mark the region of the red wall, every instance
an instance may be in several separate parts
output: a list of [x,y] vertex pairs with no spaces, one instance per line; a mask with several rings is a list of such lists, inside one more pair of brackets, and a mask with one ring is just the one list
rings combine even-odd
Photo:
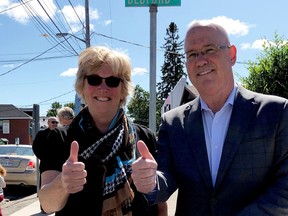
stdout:
[[9,125],[10,129],[9,134],[3,134],[3,131],[0,131],[0,138],[5,138],[9,140],[9,143],[15,143],[15,138],[18,137],[19,137],[20,141],[20,144],[32,144],[32,140],[29,127],[30,125],[30,121],[32,120],[26,119],[19,119],[17,120],[9,120]]

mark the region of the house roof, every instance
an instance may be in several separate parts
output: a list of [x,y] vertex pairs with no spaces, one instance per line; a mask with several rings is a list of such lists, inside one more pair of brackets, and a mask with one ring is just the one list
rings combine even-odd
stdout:
[[18,108],[11,104],[0,104],[0,120],[18,119],[30,119],[32,120],[33,118],[24,112],[22,111]]

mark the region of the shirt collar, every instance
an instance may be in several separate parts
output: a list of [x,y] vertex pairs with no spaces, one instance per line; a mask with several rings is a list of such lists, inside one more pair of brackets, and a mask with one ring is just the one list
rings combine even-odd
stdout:
[[[236,95],[236,92],[238,88],[237,84],[235,83],[233,88],[223,107],[229,104],[233,106]],[[204,110],[210,110],[210,109],[203,99],[202,99],[200,95],[200,99],[201,109]]]

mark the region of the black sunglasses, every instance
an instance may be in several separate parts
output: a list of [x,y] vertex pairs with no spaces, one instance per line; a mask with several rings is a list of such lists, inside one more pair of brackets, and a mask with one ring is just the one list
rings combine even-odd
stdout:
[[58,124],[58,122],[56,121],[49,121],[53,124]]
[[122,80],[120,78],[112,76],[104,78],[97,75],[89,75],[84,77],[87,79],[89,85],[94,86],[99,86],[102,82],[102,80],[104,80],[107,86],[110,87],[115,88],[119,86],[119,84]]

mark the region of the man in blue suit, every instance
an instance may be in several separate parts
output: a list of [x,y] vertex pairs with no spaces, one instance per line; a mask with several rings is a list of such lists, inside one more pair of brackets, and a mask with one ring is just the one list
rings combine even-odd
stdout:
[[158,137],[158,154],[155,161],[142,141],[138,142],[138,150],[142,156],[132,166],[132,178],[139,192],[144,193],[149,202],[166,201],[178,188],[177,206],[175,216],[241,216],[288,215],[288,101],[284,98],[252,92],[235,83],[232,68],[236,61],[236,47],[231,45],[226,31],[218,24],[198,22],[190,25],[185,38],[186,67],[188,72],[189,78],[198,91],[200,96],[188,103],[169,111],[163,115]]

